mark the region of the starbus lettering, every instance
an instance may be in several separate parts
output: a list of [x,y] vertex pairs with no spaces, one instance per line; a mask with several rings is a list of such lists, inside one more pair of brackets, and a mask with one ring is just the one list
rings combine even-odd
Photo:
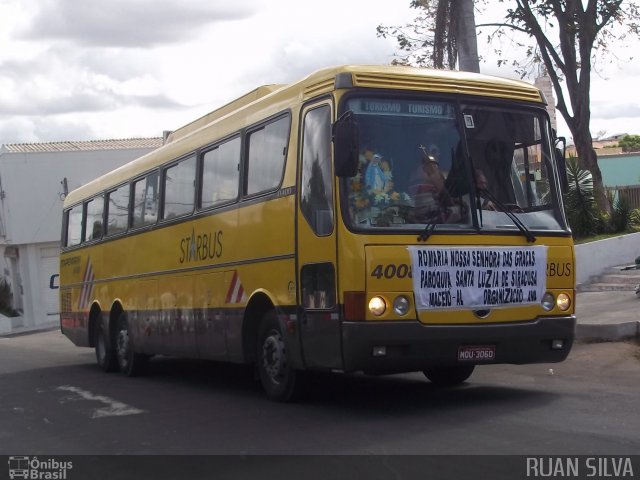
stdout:
[[180,250],[179,263],[187,263],[196,261],[209,260],[216,258],[220,258],[222,254],[222,231],[213,232],[198,234],[193,230],[191,236],[184,237],[180,241]]
[[551,277],[558,276],[562,276],[569,277],[572,273],[572,266],[571,262],[566,262],[562,263],[558,262],[551,262],[547,264],[547,275]]

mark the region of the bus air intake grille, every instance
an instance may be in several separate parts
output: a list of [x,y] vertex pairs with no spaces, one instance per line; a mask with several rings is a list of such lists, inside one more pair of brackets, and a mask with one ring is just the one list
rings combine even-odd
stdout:
[[334,88],[334,77],[329,79],[325,80],[309,86],[305,88],[303,94],[305,99],[313,97],[321,94],[331,92]]
[[543,102],[539,91],[535,88],[506,83],[496,83],[473,79],[466,80],[458,78],[449,78],[414,76],[398,76],[390,74],[368,74],[356,73],[354,77],[354,86],[369,88],[390,88],[474,95],[496,97],[538,102]]

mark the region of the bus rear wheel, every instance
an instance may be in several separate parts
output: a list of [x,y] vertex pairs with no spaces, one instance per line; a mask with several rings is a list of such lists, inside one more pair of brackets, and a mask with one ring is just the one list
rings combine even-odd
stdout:
[[121,372],[128,376],[137,376],[145,373],[148,362],[148,357],[141,354],[135,353],[133,341],[131,336],[126,313],[122,312],[118,318],[118,323],[116,339],[116,354],[119,368]]
[[115,349],[113,348],[112,343],[109,339],[108,331],[104,321],[98,320],[95,332],[95,338],[94,342],[95,346],[96,359],[99,367],[106,372],[114,372],[118,370],[118,363]]
[[435,386],[449,387],[459,385],[469,378],[473,372],[475,367],[474,365],[463,365],[461,366],[450,366],[430,367],[422,371],[424,374]]
[[264,390],[269,399],[277,401],[286,402],[293,399],[296,385],[296,370],[292,368],[288,360],[286,347],[278,320],[274,311],[270,311],[262,319],[259,330],[257,349],[257,367],[260,380]]

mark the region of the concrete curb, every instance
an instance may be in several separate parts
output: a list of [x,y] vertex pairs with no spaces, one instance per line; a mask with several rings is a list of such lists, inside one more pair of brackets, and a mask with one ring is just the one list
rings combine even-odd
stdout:
[[60,325],[57,321],[55,322],[50,322],[46,324],[34,326],[24,327],[19,327],[15,329],[4,332],[0,331],[0,338],[10,338],[40,333],[57,330],[60,331]]
[[576,340],[586,342],[613,342],[627,340],[636,338],[640,338],[640,321],[630,321],[613,324],[582,324],[578,323],[576,326]]

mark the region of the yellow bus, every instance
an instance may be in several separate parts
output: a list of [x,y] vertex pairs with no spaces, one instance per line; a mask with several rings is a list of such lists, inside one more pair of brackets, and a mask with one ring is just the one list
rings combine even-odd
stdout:
[[171,133],[164,146],[71,192],[64,201],[60,267],[61,329],[74,344],[94,348],[101,369],[133,375],[143,372],[152,354],[192,357],[255,365],[268,398],[284,401],[293,398],[302,370],[377,373],[421,372],[436,385],[454,385],[466,381],[476,365],[557,362],[566,359],[574,339],[575,258],[573,245],[562,204],[565,168],[540,90],[524,82],[467,73],[392,66],[344,66],[322,69],[293,84],[263,86]]

